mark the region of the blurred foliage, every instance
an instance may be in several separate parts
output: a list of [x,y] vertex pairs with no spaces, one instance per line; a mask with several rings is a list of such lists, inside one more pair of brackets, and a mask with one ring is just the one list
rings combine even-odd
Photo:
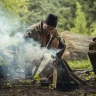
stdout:
[[40,77],[39,74],[36,74],[34,77],[34,78],[38,83],[40,81]]
[[12,87],[12,85],[10,81],[10,79],[9,81],[8,79],[7,86]]
[[90,35],[95,36],[96,36],[96,22],[93,22],[90,27],[90,31],[92,34]]
[[48,88],[53,90],[55,88],[54,84],[50,84],[49,86],[50,87]]
[[89,58],[86,60],[79,60],[69,61],[68,63],[70,67],[74,70],[75,69],[92,69],[92,66],[90,61]]
[[[96,17],[95,19],[96,13],[96,1],[94,0],[71,0],[73,1],[67,0],[21,0],[23,1],[17,0],[0,0],[0,7],[1,5],[3,9],[7,11],[7,12],[6,16],[8,17],[9,16],[11,20],[11,17],[16,16],[18,17],[21,23],[20,27],[19,25],[19,30],[21,29],[25,29],[29,26],[41,21],[42,20],[44,20],[46,16],[50,13],[53,13],[57,15],[58,17],[58,24],[57,28],[59,32],[61,32],[67,30],[72,30],[72,28],[76,29],[72,31],[77,32],[81,34],[92,35],[96,34],[96,29],[94,24],[96,21]],[[76,3],[77,2],[79,3]]]
[[[17,0],[0,0],[0,4],[3,8],[3,9],[8,11],[9,12],[15,13],[13,15],[17,13],[17,14],[22,13],[24,14],[28,12],[27,8],[29,7],[27,6],[26,2],[27,4],[26,0],[21,0],[23,1]],[[10,15],[12,15],[11,13]]]
[[74,20],[74,26],[75,24],[74,28],[73,28],[70,30],[77,33],[88,34],[88,31],[86,18],[84,12],[82,11],[82,7],[79,2],[76,2],[77,7],[76,14],[76,18]]

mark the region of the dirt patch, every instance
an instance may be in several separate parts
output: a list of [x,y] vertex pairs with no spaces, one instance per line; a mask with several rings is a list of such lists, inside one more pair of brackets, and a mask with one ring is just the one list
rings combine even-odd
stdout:
[[0,96],[95,96],[96,94],[96,81],[94,77],[92,80],[92,78],[89,80],[84,81],[88,84],[85,86],[81,86],[83,85],[78,86],[78,88],[74,89],[72,89],[66,92],[61,92],[63,91],[59,90],[54,89],[54,90],[48,88],[50,87],[46,86],[40,86],[35,84],[35,85],[28,82],[29,81],[25,82],[22,82],[18,81],[17,83],[17,81],[14,83],[10,85],[7,80],[6,86],[5,84],[5,81],[3,81],[4,85],[3,83],[2,86],[0,89]]

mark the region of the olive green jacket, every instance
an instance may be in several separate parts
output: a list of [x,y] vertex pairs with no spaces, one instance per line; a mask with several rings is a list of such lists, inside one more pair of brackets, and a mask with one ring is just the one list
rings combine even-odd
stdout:
[[53,40],[56,38],[59,40],[59,36],[56,29],[55,29],[51,32],[50,32],[48,41],[46,43],[46,38],[43,32],[42,26],[42,22],[40,23],[38,23],[27,28],[26,33],[24,35],[25,38],[33,38],[36,42],[37,40],[39,44],[40,43],[42,47],[45,47],[50,48],[51,45]]

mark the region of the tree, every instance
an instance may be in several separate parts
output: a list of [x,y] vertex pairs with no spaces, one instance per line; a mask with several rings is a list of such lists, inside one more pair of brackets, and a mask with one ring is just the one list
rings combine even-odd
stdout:
[[[25,25],[25,22],[27,18],[26,19],[22,16],[26,16],[24,15],[28,14],[29,10],[28,9],[28,2],[25,0],[0,0],[0,7],[1,11],[0,9],[1,13],[0,15],[1,19],[2,17],[6,19],[6,22],[9,23],[10,27],[16,27],[12,29],[14,30],[10,30],[13,32],[9,32],[13,34],[17,32],[18,29],[22,29],[22,31]],[[20,24],[21,23],[23,24]]]
[[[8,11],[9,13],[9,11],[14,13],[14,14],[18,13],[17,14],[21,12],[22,10],[24,14],[25,13],[29,10],[27,10],[28,6],[26,0],[21,0],[23,1],[17,0],[0,0],[0,4],[4,10]],[[11,13],[11,15],[12,15],[12,14]]]
[[96,36],[96,22],[93,22],[90,27],[90,31],[91,35]]
[[84,12],[82,11],[82,7],[79,2],[76,2],[77,7],[76,14],[76,18],[74,18],[74,26],[75,27],[71,28],[71,31],[82,34],[88,34],[88,31],[86,18]]

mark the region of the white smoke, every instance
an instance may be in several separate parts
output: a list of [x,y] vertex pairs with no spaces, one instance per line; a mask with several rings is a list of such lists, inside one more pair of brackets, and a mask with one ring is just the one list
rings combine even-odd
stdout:
[[18,39],[19,38],[14,39],[14,37],[11,37],[10,39],[10,34],[14,33],[19,26],[20,26],[20,23],[17,16],[17,19],[16,17],[14,18],[15,17],[12,18],[11,14],[8,18],[7,12],[3,11],[1,7],[0,10],[0,49],[2,49],[12,44],[12,45],[17,43]]
[[19,25],[20,27],[20,23],[18,19],[19,18],[12,18],[10,19],[6,17],[5,12],[4,13],[1,9],[0,12],[0,40],[0,57],[4,58],[3,59],[2,62],[6,62],[8,70],[7,72],[7,76],[12,76],[12,78],[24,78],[25,74],[25,72],[24,74],[26,64],[31,64],[27,62],[29,62],[35,59],[39,59],[39,60],[43,57],[45,59],[52,60],[51,55],[57,54],[55,53],[59,50],[54,51],[52,50],[48,50],[45,48],[41,48],[39,43],[36,42],[32,39],[27,42],[27,45],[26,42],[25,42],[23,37],[24,31],[23,33],[21,32],[17,32],[14,36],[10,36],[11,32],[15,30]]

